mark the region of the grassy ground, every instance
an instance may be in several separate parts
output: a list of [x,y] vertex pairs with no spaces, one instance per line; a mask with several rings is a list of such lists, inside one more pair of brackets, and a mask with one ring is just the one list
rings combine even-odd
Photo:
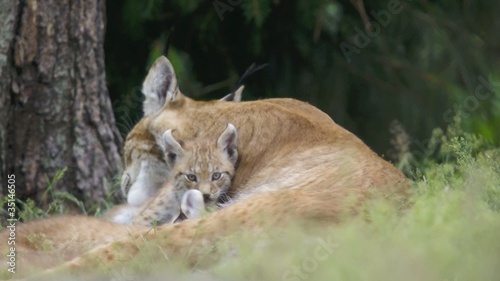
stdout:
[[236,251],[238,255],[218,264],[210,271],[221,279],[270,280],[500,280],[500,215],[498,211],[500,200],[500,189],[499,162],[490,160],[486,156],[480,160],[454,165],[437,165],[428,169],[415,184],[414,206],[402,214],[383,202],[373,202],[367,209],[370,222],[360,218],[342,224],[324,228],[317,236],[307,235],[300,231],[291,231],[291,235],[279,236],[261,250],[255,247],[255,240],[245,241],[236,241],[241,249]]
[[[199,265],[192,269],[168,257],[138,261],[135,265],[113,270],[111,278],[117,281],[148,280],[143,276],[146,271],[151,280],[348,280],[447,280],[451,281],[468,280],[500,280],[500,150],[491,149],[475,137],[452,132],[445,135],[439,133],[435,134],[439,144],[429,153],[430,157],[419,161],[412,173],[414,194],[411,199],[412,207],[402,211],[383,201],[372,201],[366,208],[366,216],[351,219],[341,224],[308,228],[289,227],[265,232],[257,235],[253,233],[239,234],[224,240],[218,246],[219,258],[208,267]],[[207,254],[206,260],[212,259],[212,254]]]
[[[229,249],[228,254],[214,265],[197,273],[196,277],[202,276],[206,280],[400,280],[500,280],[500,160],[500,151],[487,151],[477,155],[463,154],[452,163],[444,164],[429,164],[425,171],[421,171],[414,185],[413,206],[401,212],[383,201],[374,202],[367,206],[368,219],[356,218],[339,225],[329,226],[306,231],[292,227],[271,232],[265,237],[252,235],[233,237],[223,243]],[[166,265],[162,264],[152,271],[170,275],[172,271],[179,272],[179,268],[167,270],[160,269]],[[184,280],[192,280],[195,276],[188,274]]]

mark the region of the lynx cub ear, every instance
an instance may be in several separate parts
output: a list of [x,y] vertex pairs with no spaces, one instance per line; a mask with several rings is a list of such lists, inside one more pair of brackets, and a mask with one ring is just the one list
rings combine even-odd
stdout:
[[227,101],[240,102],[242,98],[242,93],[244,89],[244,87],[242,84],[237,90],[227,95],[221,99],[219,100],[222,101]]
[[142,91],[145,97],[143,105],[144,116],[148,116],[157,112],[165,105],[182,99],[183,95],[180,93],[175,72],[169,60],[166,57],[162,56],[155,60],[149,71],[147,76],[143,82]]
[[237,143],[237,132],[235,126],[229,123],[227,127],[223,133],[222,133],[217,142],[217,145],[221,152],[226,155],[233,165],[236,164],[237,158],[238,160]]
[[165,154],[165,158],[169,166],[172,167],[178,157],[183,156],[181,155],[185,152],[184,151],[182,147],[174,138],[172,134],[172,130],[170,129],[164,133],[162,137],[162,141],[163,143],[161,145],[163,149]]

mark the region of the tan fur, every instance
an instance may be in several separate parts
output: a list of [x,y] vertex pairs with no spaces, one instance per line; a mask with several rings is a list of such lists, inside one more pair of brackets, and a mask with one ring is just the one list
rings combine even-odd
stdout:
[[17,223],[15,231],[15,245],[6,245],[7,238],[10,233],[6,230],[0,232],[0,254],[5,257],[10,247],[15,247],[16,251],[16,276],[21,276],[37,269],[44,269],[74,258],[82,253],[102,244],[109,243],[117,239],[129,237],[134,233],[140,230],[145,230],[147,229],[135,226],[124,226],[96,219],[97,218],[82,216],[59,216],[30,222],[25,224]]
[[[138,207],[126,203],[113,206],[113,207],[106,212],[104,214],[101,218],[108,221],[116,223],[128,225],[131,224],[141,211],[150,201],[148,201],[142,205]],[[151,200],[153,199],[148,199]]]
[[[197,102],[184,96],[177,87],[177,79],[169,61],[161,56],[152,66],[144,82],[143,89],[146,98],[144,104],[145,117],[134,127],[138,130],[132,130],[127,137],[124,148],[125,168],[122,178],[122,193],[127,196],[128,203],[134,206],[140,206],[156,194],[161,186],[168,178],[170,170],[166,164],[159,143],[159,139],[164,130],[189,127],[191,131],[185,138],[191,138],[198,135],[198,131],[209,129],[213,130],[216,120],[220,120],[220,113],[224,114],[225,108],[232,108],[236,104],[223,101],[241,101],[243,86],[239,87],[236,91],[218,101],[206,102]],[[279,99],[269,99],[258,101],[267,104],[270,109],[276,108],[284,113],[290,113],[299,118],[303,117],[318,124],[330,125],[335,123],[328,115],[307,103],[293,99],[283,98]],[[198,106],[215,104],[219,106],[207,112],[205,116],[197,114],[193,120],[178,115],[179,109],[188,108],[196,113]],[[244,112],[252,113],[250,108],[242,111],[242,119],[254,117]],[[166,76],[172,85],[161,85],[162,81]],[[228,121],[239,108],[235,108],[232,112],[226,114]],[[203,124],[197,124],[197,117],[203,118]],[[255,122],[265,121],[265,114],[264,118],[256,119]],[[163,91],[163,98],[161,93],[154,94],[153,91]],[[165,120],[164,124],[159,124],[156,120]],[[143,180],[138,180],[139,175],[142,175]],[[161,107],[172,110],[161,110]],[[234,99],[227,99],[230,95]],[[203,126],[210,125],[208,129]],[[266,111],[263,107],[260,111]],[[239,175],[240,178],[247,175]],[[160,102],[164,106],[159,106]],[[268,129],[273,130],[273,126]]]
[[[183,148],[174,140],[169,132],[165,133],[172,143],[178,146],[179,151],[175,152],[176,159],[173,165],[170,178],[164,186],[160,190],[158,195],[151,199],[132,221],[133,224],[149,226],[167,223],[173,223],[180,214],[181,210],[182,197],[189,190],[199,190],[202,195],[206,197],[207,204],[212,205],[216,203],[220,196],[226,194],[231,185],[231,180],[234,174],[237,157],[236,142],[236,132],[234,126],[229,124],[227,128],[220,136],[218,140],[212,139],[195,140],[186,143]],[[230,139],[232,152],[230,157],[225,150],[227,144],[224,138],[229,136],[234,139]],[[167,153],[174,153],[174,149],[165,148]],[[188,176],[193,176],[195,180],[189,180]],[[217,179],[212,177],[216,174],[220,175]]]
[[[122,192],[127,198],[128,204],[137,207],[142,205],[156,194],[161,186],[167,180],[170,173],[170,167],[167,165],[159,143],[158,136],[153,136],[147,131],[130,132],[126,139],[141,139],[141,143],[133,142],[126,142],[124,152],[126,168],[122,177],[121,188]],[[167,105],[172,97],[177,95],[182,96],[177,86],[177,80],[172,67],[169,61],[160,59],[155,62],[149,72],[146,81],[143,86],[142,90],[146,98],[143,105],[144,117],[153,116],[158,113],[162,106]],[[240,102],[242,97],[242,92],[245,86],[241,86],[236,90],[219,100],[222,102]],[[176,122],[175,115],[163,117],[168,118],[173,122]],[[147,120],[143,125],[148,126]]]
[[156,194],[161,186],[168,178],[170,170],[164,159],[163,152],[157,143],[155,138],[150,134],[142,132],[128,134],[127,139],[140,139],[143,141],[139,144],[125,141],[124,155],[125,159],[129,159],[122,177],[121,189],[123,194],[127,196],[127,203],[133,206],[139,207]]
[[[90,269],[100,264],[115,264],[122,259],[132,259],[146,242],[154,239],[169,256],[184,257],[195,263],[199,253],[211,247],[218,240],[239,230],[270,225],[274,226],[291,221],[306,221],[339,222],[346,214],[355,213],[367,198],[377,195],[389,196],[396,193],[405,196],[408,191],[407,181],[400,171],[370,150],[364,143],[351,133],[336,124],[322,112],[307,104],[289,99],[272,99],[228,104],[222,101],[202,102],[194,101],[183,96],[178,90],[174,95],[166,95],[166,102],[160,111],[147,116],[136,125],[127,138],[125,149],[125,159],[127,167],[133,166],[139,157],[131,157],[142,144],[157,139],[167,129],[175,129],[178,140],[187,140],[195,138],[214,138],[220,134],[225,124],[232,123],[238,128],[240,161],[229,193],[231,200],[226,207],[202,219],[186,220],[177,224],[161,226],[154,232],[137,231],[133,238],[122,238],[112,243],[100,246],[52,271]],[[148,84],[157,67],[164,64],[165,58],[159,58],[144,83]],[[150,150],[151,155],[141,157],[159,159],[154,150]],[[60,226],[61,232],[66,231],[64,223]]]

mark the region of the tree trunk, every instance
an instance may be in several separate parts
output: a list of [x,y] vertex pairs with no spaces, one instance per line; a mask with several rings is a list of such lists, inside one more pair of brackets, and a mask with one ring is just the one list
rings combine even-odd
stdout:
[[0,1],[0,154],[1,165],[0,178],[5,196],[6,191],[7,175],[14,174],[16,179],[16,196],[21,199],[29,197],[39,202],[48,185],[47,178],[52,178],[59,169],[68,168],[64,176],[53,188],[59,191],[66,191],[73,194],[85,203],[98,202],[103,199],[111,184],[110,179],[117,174],[121,165],[120,149],[122,144],[122,139],[116,127],[111,105],[106,86],[104,60],[105,0],[47,0],[41,1],[27,0]]

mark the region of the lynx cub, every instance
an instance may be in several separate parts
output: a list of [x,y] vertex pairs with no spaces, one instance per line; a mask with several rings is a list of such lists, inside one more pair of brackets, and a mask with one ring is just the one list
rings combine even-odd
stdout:
[[231,123],[227,127],[215,144],[201,140],[186,142],[183,146],[172,136],[172,130],[167,130],[163,135],[160,145],[164,151],[167,164],[171,170],[170,177],[160,190],[157,195],[139,207],[128,205],[121,205],[110,211],[106,216],[109,220],[123,224],[129,224],[148,225],[170,223],[187,218],[195,218],[200,217],[202,212],[205,207],[215,206],[219,197],[227,192],[231,185],[231,180],[234,174],[236,163],[238,158],[237,145],[237,130]]

